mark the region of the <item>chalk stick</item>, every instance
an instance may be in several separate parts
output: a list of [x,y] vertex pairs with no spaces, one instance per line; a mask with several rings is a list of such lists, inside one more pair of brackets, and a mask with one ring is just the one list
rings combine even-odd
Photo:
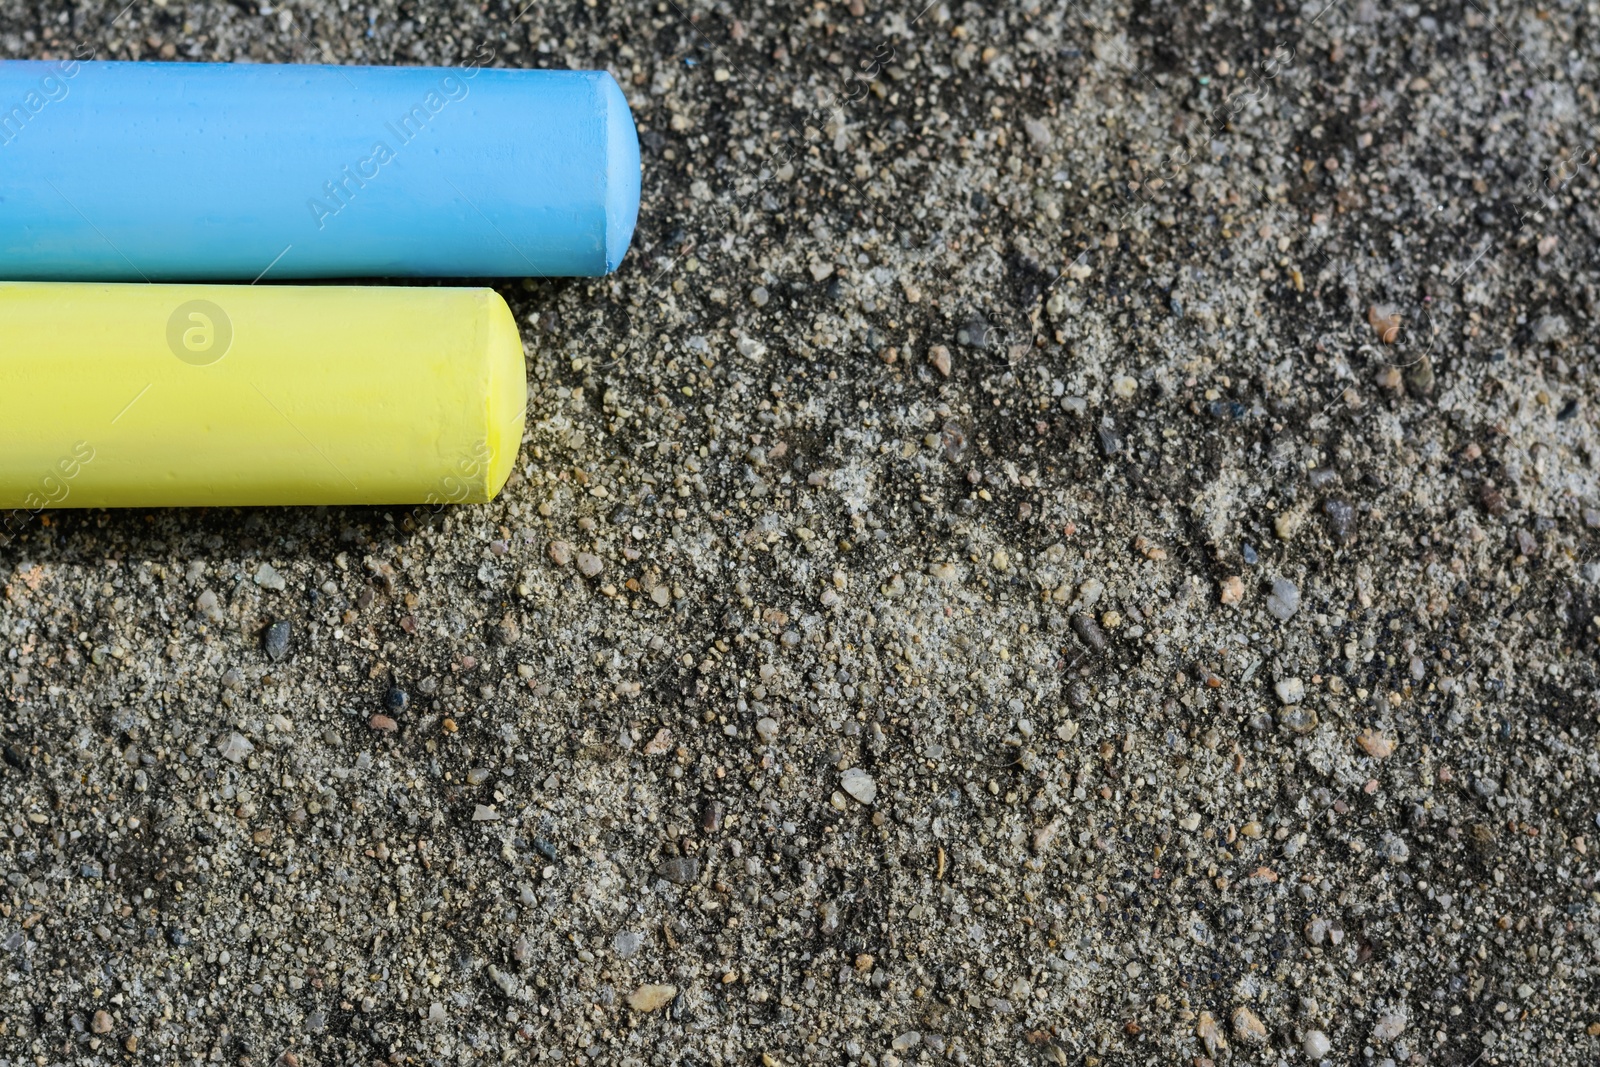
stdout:
[[15,280],[187,281],[369,277],[482,277],[595,276],[616,269],[627,249],[637,217],[640,185],[638,140],[626,99],[609,73],[504,69],[95,62],[0,61],[0,277]]
[[527,395],[523,351],[512,313],[494,290],[477,288],[0,283],[0,509],[225,505],[414,504],[480,503],[491,499],[507,481],[520,446]]

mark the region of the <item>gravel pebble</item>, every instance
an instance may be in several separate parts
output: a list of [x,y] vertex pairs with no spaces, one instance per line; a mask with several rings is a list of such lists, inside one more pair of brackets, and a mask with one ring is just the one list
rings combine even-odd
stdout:
[[877,783],[870,774],[860,768],[852,768],[843,772],[840,778],[841,788],[862,805],[871,805],[876,798],[878,790]]
[[1393,1013],[1381,1015],[1373,1027],[1373,1041],[1380,1044],[1392,1043],[1401,1037],[1406,1028],[1407,1019],[1404,1015]]
[[285,620],[280,620],[267,627],[263,637],[263,648],[268,658],[274,662],[283,661],[289,650],[291,631],[291,624]]
[[230,732],[220,736],[217,742],[217,752],[225,759],[235,764],[242,763],[254,750],[254,745],[239,732]]
[[678,991],[676,985],[664,984],[646,984],[638,987],[628,997],[628,1005],[636,1012],[647,1013],[659,1010],[667,1006],[676,998]]
[[692,885],[698,880],[700,871],[700,861],[693,857],[672,857],[661,863],[657,872],[659,876],[669,882],[681,885]]
[[252,578],[255,584],[265,589],[276,591],[284,591],[287,587],[287,582],[270,563],[263,562],[258,566]]
[[1270,592],[1264,602],[1270,614],[1280,622],[1286,622],[1298,611],[1300,604],[1300,595],[1298,586],[1286,579],[1280,577],[1272,579]]
[[1269,1035],[1266,1027],[1248,1006],[1241,1006],[1235,1009],[1231,1019],[1234,1036],[1243,1045],[1259,1047],[1267,1043]]

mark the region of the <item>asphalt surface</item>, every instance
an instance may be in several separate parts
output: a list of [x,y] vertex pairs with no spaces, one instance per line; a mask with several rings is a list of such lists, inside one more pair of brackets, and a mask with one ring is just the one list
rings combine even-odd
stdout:
[[886,4],[158,4],[47,6],[0,0],[0,56],[610,68],[625,86],[642,133],[645,202],[632,252],[609,279],[498,282],[525,329],[531,397],[519,471],[497,502],[479,508],[25,513],[1,547],[0,1065],[89,1063],[1036,1064],[1592,1064],[1600,1060],[1599,441],[1595,365],[1599,7],[1458,5]]

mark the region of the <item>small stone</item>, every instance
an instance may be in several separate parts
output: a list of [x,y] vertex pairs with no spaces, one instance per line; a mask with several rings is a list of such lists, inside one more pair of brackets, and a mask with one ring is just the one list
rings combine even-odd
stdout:
[[1569,333],[1569,328],[1566,318],[1560,315],[1548,315],[1542,317],[1535,322],[1532,331],[1534,341],[1541,343],[1564,338]]
[[1280,727],[1289,732],[1299,735],[1307,734],[1319,726],[1319,718],[1315,709],[1302,705],[1281,708],[1277,715]]
[[1323,510],[1328,520],[1329,529],[1334,538],[1341,542],[1349,541],[1355,519],[1355,508],[1343,499],[1329,497],[1324,503]]
[[1410,394],[1417,399],[1425,399],[1432,396],[1436,387],[1436,376],[1430,355],[1424,354],[1415,361],[1405,372],[1405,385]]
[[842,789],[862,805],[871,805],[877,794],[877,784],[870,774],[858,768],[851,768],[842,773],[840,783]]
[[1246,1006],[1239,1006],[1232,1015],[1232,1027],[1236,1039],[1245,1045],[1258,1046],[1265,1045],[1269,1035],[1266,1027],[1256,1015]]
[[1168,555],[1165,549],[1143,537],[1139,536],[1135,539],[1133,547],[1149,560],[1159,562],[1167,559]]
[[1366,728],[1357,738],[1357,744],[1370,756],[1376,759],[1385,759],[1392,755],[1396,747],[1396,742],[1379,731],[1372,728]]
[[105,1034],[110,1032],[113,1027],[113,1020],[109,1013],[102,1009],[94,1012],[91,1025],[94,1034]]
[[673,857],[663,862],[658,869],[658,876],[669,882],[680,885],[690,885],[697,881],[700,871],[700,861],[694,857]]
[[1404,864],[1409,858],[1409,847],[1402,837],[1390,833],[1383,833],[1374,851],[1380,856],[1396,864]]
[[891,1043],[891,1048],[897,1052],[904,1052],[917,1047],[922,1043],[922,1034],[917,1031],[907,1031],[894,1038]]
[[1104,583],[1096,578],[1090,577],[1082,582],[1078,587],[1075,598],[1068,610],[1074,613],[1087,613],[1096,605],[1104,592]]
[[573,559],[573,549],[569,542],[562,540],[552,540],[548,547],[548,553],[552,561],[559,566],[567,566]]
[[291,623],[286,620],[280,620],[271,624],[265,631],[263,639],[263,647],[267,656],[274,662],[281,661],[288,652],[291,633]]
[[1302,1047],[1306,1056],[1314,1062],[1319,1061],[1327,1057],[1331,1050],[1331,1043],[1328,1037],[1322,1030],[1310,1030],[1305,1033],[1302,1043]]
[[435,1001],[430,1004],[427,1014],[427,1022],[435,1024],[443,1024],[447,1019],[447,1013],[444,1006],[441,1002]]
[[253,752],[254,745],[239,732],[230,732],[222,737],[217,743],[217,749],[220,755],[225,759],[236,764],[241,763]]
[[779,735],[779,723],[771,717],[763,717],[757,720],[755,727],[756,733],[763,744],[773,744]]
[[475,804],[472,821],[476,823],[481,822],[490,822],[499,821],[500,815],[494,807],[482,804]]
[[508,611],[496,625],[494,629],[494,637],[498,644],[509,647],[516,644],[520,637],[520,628],[514,616]]
[[613,950],[621,959],[628,959],[633,957],[643,945],[645,939],[641,933],[634,931],[621,931],[613,938]]
[[1101,453],[1104,458],[1111,458],[1118,454],[1123,449],[1123,440],[1112,425],[1102,424],[1097,429],[1097,439]]
[[1240,1005],[1234,1012],[1234,1036],[1241,1045],[1267,1045],[1267,1028],[1250,1008]]
[[663,755],[672,748],[672,734],[664,727],[659,729],[649,742],[644,746],[643,753],[648,756],[656,756]]
[[1491,482],[1485,482],[1480,489],[1479,495],[1482,505],[1487,513],[1498,518],[1508,512],[1510,506],[1504,492]]
[[1298,611],[1300,604],[1300,595],[1297,586],[1287,579],[1279,577],[1272,580],[1271,591],[1266,599],[1266,607],[1270,614],[1281,622],[1285,622]]
[[1035,148],[1041,152],[1047,151],[1053,143],[1053,136],[1049,128],[1042,120],[1031,117],[1024,117],[1023,122],[1024,131]]
[[214,591],[208,589],[201,592],[195,602],[195,609],[209,621],[213,623],[219,623],[225,618],[219,599]]
[[1235,605],[1241,602],[1245,593],[1245,586],[1240,576],[1230,576],[1219,582],[1219,602],[1224,605]]
[[1105,634],[1093,617],[1085,614],[1078,614],[1073,617],[1071,621],[1072,628],[1084,645],[1094,652],[1101,653],[1106,651],[1108,644]]
[[1228,1048],[1228,1044],[1213,1015],[1207,1011],[1201,1011],[1198,1016],[1195,1033],[1206,1049],[1208,1055],[1214,1058]]
[[749,297],[752,303],[758,307],[762,307],[766,306],[770,299],[770,292],[763,286],[758,285],[751,290]]
[[1274,519],[1274,532],[1279,539],[1285,542],[1292,540],[1299,528],[1303,519],[1299,511],[1288,511],[1279,514]]
[[643,984],[628,996],[628,1003],[631,1009],[640,1013],[649,1013],[660,1009],[671,1003],[677,995],[678,990],[675,985],[665,984]]
[[1275,691],[1280,703],[1287,706],[1300,703],[1305,698],[1305,687],[1303,681],[1298,677],[1290,677],[1278,681],[1275,685]]
[[390,687],[385,696],[385,708],[391,712],[397,714],[404,711],[409,703],[409,695],[405,690],[398,687]]
[[398,727],[397,721],[387,715],[375,714],[369,718],[369,727],[374,730],[385,732],[395,732]]
[[576,556],[577,567],[582,575],[586,578],[595,578],[603,571],[603,562],[598,556],[585,552],[578,552]]
[[258,567],[253,577],[255,584],[265,589],[276,591],[286,590],[287,582],[275,568],[269,563],[263,562]]
[[502,971],[492,965],[488,969],[491,978],[507,997],[515,997],[519,987],[516,976],[510,972]]
[[1374,305],[1369,307],[1367,314],[1368,322],[1382,343],[1388,345],[1394,344],[1400,337],[1401,317],[1398,312]]
[[952,369],[951,356],[949,348],[943,345],[935,345],[930,348],[928,356],[929,361],[942,376],[948,378]]
[[1331,466],[1322,466],[1314,468],[1308,472],[1308,481],[1311,488],[1319,490],[1339,482],[1339,475],[1337,469]]
[[1113,379],[1112,386],[1113,394],[1120,399],[1131,399],[1137,393],[1138,387],[1137,380],[1127,375],[1119,375]]

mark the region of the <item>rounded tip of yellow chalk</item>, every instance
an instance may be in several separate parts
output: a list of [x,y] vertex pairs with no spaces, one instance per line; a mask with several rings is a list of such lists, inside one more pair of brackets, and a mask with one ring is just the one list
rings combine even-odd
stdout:
[[489,388],[487,398],[487,445],[489,454],[483,500],[492,500],[505,485],[514,468],[524,433],[527,398],[525,359],[520,334],[513,315],[502,297],[493,290],[483,290],[490,305],[487,356],[489,371]]

